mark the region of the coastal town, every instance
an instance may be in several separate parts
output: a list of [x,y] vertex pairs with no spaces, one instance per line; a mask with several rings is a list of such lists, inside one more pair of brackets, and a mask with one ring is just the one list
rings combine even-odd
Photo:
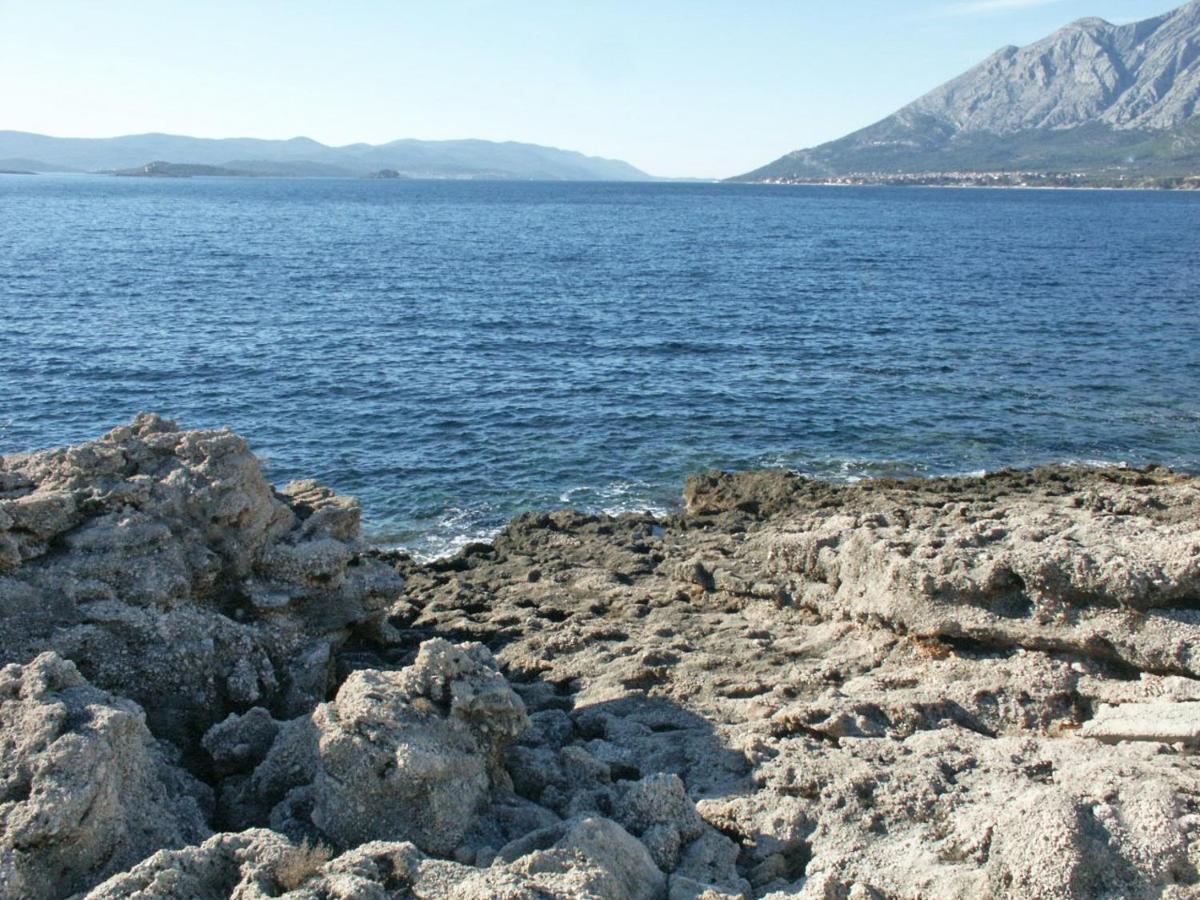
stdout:
[[914,173],[886,172],[859,172],[823,177],[772,177],[763,179],[758,183],[860,186],[876,185],[889,186],[961,187],[1030,188],[1084,188],[1194,190],[1200,189],[1200,175],[1164,177],[1119,174],[1113,175],[1100,175],[1083,172],[995,171],[933,171]]

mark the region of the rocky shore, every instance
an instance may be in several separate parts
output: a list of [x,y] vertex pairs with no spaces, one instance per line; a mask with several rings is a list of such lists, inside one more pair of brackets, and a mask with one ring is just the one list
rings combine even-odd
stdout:
[[357,503],[308,480],[274,490],[243,439],[227,431],[183,431],[160,417],[144,416],[94,442],[0,461],[0,898],[545,898],[1200,897],[1200,592],[1200,480],[1163,470],[1052,468],[968,478],[831,485],[780,472],[701,475],[688,482],[683,512],[669,518],[593,516],[567,511],[519,516],[492,542],[427,565],[363,543]]

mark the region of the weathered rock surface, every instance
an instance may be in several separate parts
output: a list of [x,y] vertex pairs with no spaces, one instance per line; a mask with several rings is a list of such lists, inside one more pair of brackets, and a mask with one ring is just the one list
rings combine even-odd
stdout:
[[409,840],[428,853],[451,855],[485,807],[497,779],[508,780],[502,769],[502,749],[528,725],[523,704],[496,669],[490,652],[480,644],[452,645],[442,639],[423,643],[413,665],[400,672],[366,670],[353,673],[342,686],[334,702],[321,705],[312,717],[318,733],[318,766],[313,788],[313,822],[336,846],[347,848],[372,840]]
[[71,663],[50,652],[41,655],[24,667],[12,663],[0,670],[0,897],[61,898],[89,885],[105,875],[129,867],[160,847],[180,847],[208,835],[202,809],[212,802],[207,788],[176,767],[147,730],[142,712],[136,705],[90,686]]
[[542,900],[546,898],[604,898],[608,900],[654,900],[665,896],[665,879],[650,860],[643,846],[610,820],[586,818],[563,824],[544,848],[535,849],[512,862],[480,868],[427,857],[410,843],[368,842],[332,860],[328,852],[305,844],[296,845],[273,831],[259,830],[217,835],[199,846],[157,853],[131,871],[112,878],[87,895],[90,900],[192,900],[283,898],[294,900],[422,898],[455,897],[464,900]]
[[[628,826],[669,874],[671,888],[757,896],[1125,896],[1196,896],[1200,882],[1200,766],[1166,727],[1126,741],[1107,746],[1085,735],[1105,705],[1166,704],[1175,723],[1200,696],[1200,485],[1165,470],[1051,468],[973,478],[831,486],[778,472],[699,476],[689,484],[684,513],[665,522],[635,515],[613,519],[563,512],[517,519],[494,543],[439,565],[415,567],[391,623],[406,634],[450,634],[490,645],[529,707],[535,728],[509,751],[509,768],[519,793],[566,816],[590,804]],[[704,822],[736,851],[724,868],[719,848],[676,851],[676,835],[624,816],[620,805],[631,784],[677,775]]]
[[[776,472],[694,477],[678,516],[595,517],[567,511],[518,517],[493,542],[431,564],[359,549],[349,523],[302,532],[330,496],[311,487],[262,498],[284,526],[208,526],[191,517],[188,487],[172,495],[162,571],[121,546],[102,607],[71,594],[64,614],[107,607],[145,614],[147,627],[185,612],[204,624],[188,640],[229,631],[249,643],[231,662],[263,653],[276,684],[232,702],[226,686],[215,709],[138,683],[151,670],[141,658],[93,667],[107,689],[163,705],[146,718],[156,737],[170,739],[217,798],[211,809],[169,757],[145,751],[164,793],[139,801],[161,827],[128,852],[96,850],[87,825],[60,828],[57,850],[72,891],[95,886],[92,897],[489,897],[539,898],[1200,897],[1200,757],[1194,755],[1200,667],[1200,482],[1163,470],[1050,468],[974,478],[830,485]],[[54,599],[86,566],[106,566],[71,538],[93,519],[62,519],[63,501],[44,497],[3,532],[18,549],[3,589]],[[26,606],[4,619],[5,653],[20,663],[62,643],[63,626]],[[60,488],[29,458],[0,465],[10,501]],[[140,653],[192,673],[190,659],[140,633]],[[212,479],[171,452],[158,471],[167,480]],[[21,705],[0,714],[0,742],[31,731]],[[311,653],[322,676],[297,692],[288,671]],[[24,847],[11,818],[0,812],[0,847]],[[29,555],[53,521],[64,537]],[[19,786],[0,795],[0,811],[25,801]],[[172,448],[208,439],[167,430]],[[119,433],[110,443],[154,442],[146,421],[136,441]],[[79,478],[70,495],[92,496],[95,478]],[[231,587],[258,604],[221,605]],[[172,802],[206,813],[203,821],[174,812]],[[132,709],[113,697],[84,707]],[[176,551],[202,560],[176,569]],[[147,474],[150,497],[168,490]],[[210,654],[201,671],[223,671]]]
[[1081,734],[1106,742],[1139,741],[1200,746],[1200,703],[1153,702],[1149,703],[1131,703],[1113,707],[1103,706],[1094,718],[1084,724]]
[[230,712],[261,704],[286,717],[308,711],[330,688],[334,652],[354,628],[370,628],[401,588],[393,570],[360,556],[358,504],[310,482],[297,482],[276,493],[242,438],[227,431],[181,431],[169,420],[145,415],[94,442],[0,461],[0,662],[23,661],[48,647],[75,661],[92,683],[136,699],[145,709],[154,734],[191,746],[207,727]]

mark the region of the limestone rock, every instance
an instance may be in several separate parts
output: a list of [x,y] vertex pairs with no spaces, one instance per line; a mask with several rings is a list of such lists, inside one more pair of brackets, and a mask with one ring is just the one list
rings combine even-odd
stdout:
[[152,732],[187,747],[225,714],[260,704],[285,717],[309,711],[329,688],[335,649],[354,627],[371,627],[400,590],[403,581],[388,566],[361,556],[358,504],[307,481],[274,491],[244,439],[228,431],[182,431],[165,418],[143,415],[100,439],[73,447],[0,460],[0,662],[24,662],[50,646],[75,661],[95,684],[133,698],[145,708]]
[[[612,816],[640,839],[678,896],[1068,896],[1188,896],[1200,887],[1200,772],[1195,758],[1149,742],[1107,747],[1082,737],[1101,726],[1105,705],[1200,702],[1200,680],[1191,649],[1200,637],[1197,569],[1200,484],[1165,470],[1051,468],[974,478],[830,485],[783,473],[711,474],[690,482],[685,513],[660,524],[641,517],[530,516],[514,522],[495,544],[433,574],[411,568],[399,619],[416,633],[445,629],[491,643],[535,717],[566,714],[573,727],[529,734],[507,752],[514,783],[522,795],[564,815]],[[679,788],[705,822],[700,838],[686,839],[676,824],[686,809]],[[595,573],[627,555],[646,563],[620,562],[626,583],[614,587]],[[458,597],[486,597],[467,609]],[[712,579],[696,582],[696,562]]]
[[202,739],[202,746],[212,759],[214,766],[223,772],[244,771],[262,761],[275,743],[281,726],[263,707],[255,707],[242,715],[231,714],[223,721],[212,726]]
[[306,831],[302,820],[295,821],[293,806],[311,802],[311,785],[318,769],[317,732],[309,715],[287,721],[265,720],[261,713],[252,710],[243,716],[230,718],[214,726],[204,737],[204,746],[211,751],[214,767],[227,770],[218,797],[218,822],[225,827],[238,830],[270,824],[294,837]]
[[125,869],[160,847],[178,847],[203,838],[208,832],[201,808],[210,804],[206,789],[170,763],[147,729],[141,709],[129,701],[117,698],[88,685],[73,664],[47,652],[23,667],[12,663],[0,670],[0,898],[57,898],[85,889],[109,874]]
[[[131,703],[83,684],[61,659],[3,670],[0,704],[0,893],[81,891],[112,872],[95,897],[459,897],[568,898],[1190,897],[1200,892],[1200,758],[1192,751],[1200,689],[1200,480],[1161,469],[1053,467],[972,478],[827,484],[780,472],[700,475],[689,484],[686,509],[672,517],[532,513],[514,520],[494,542],[430,564],[359,546],[357,505],[307,481],[273,492],[241,440],[222,432],[184,433],[149,417],[87,446],[3,460],[0,475],[0,648],[21,663],[50,648],[72,656],[112,692],[155,701],[146,713],[154,743]],[[175,760],[209,782],[218,800],[207,825],[229,832],[205,840],[207,800]]]
[[201,845],[156,853],[127,873],[115,876],[88,894],[88,900],[205,900],[232,897],[244,900],[284,897],[297,900],[337,897],[361,900],[389,900],[394,897],[453,897],[468,900],[566,898],[593,898],[597,900],[662,900],[667,881],[650,860],[641,844],[608,819],[582,819],[565,824],[546,839],[547,843],[509,862],[481,868],[426,857],[411,843],[367,842],[335,858],[322,846],[294,844],[274,832],[262,830],[216,835]]
[[440,639],[423,643],[414,664],[401,672],[357,671],[342,686],[335,701],[320,706],[312,717],[318,733],[318,769],[313,785],[313,823],[339,847],[349,847],[371,840],[409,840],[427,852],[445,855],[453,851],[479,815],[502,772],[502,750],[529,724],[523,704],[497,670],[489,650],[478,644],[455,645]]
[[[215,835],[199,845],[170,850],[160,850],[126,872],[114,876],[87,894],[88,900],[225,900],[234,896],[244,900],[280,895],[278,888],[285,890],[298,887],[319,871],[329,856],[318,849],[296,846],[280,835],[263,828],[234,834],[224,833]],[[276,890],[267,894],[263,885],[270,885]]]
[[1200,703],[1155,702],[1151,703],[1134,703],[1117,706],[1103,706],[1095,717],[1084,724],[1081,734],[1106,742],[1129,741],[1149,741],[1165,743],[1180,743],[1194,746],[1200,744]]
[[[1146,486],[1116,484],[1108,496],[1068,493],[1050,470],[1040,491],[999,490],[999,496],[967,495],[957,501],[930,504],[922,486],[875,489],[865,510],[799,511],[745,550],[760,555],[765,568],[823,615],[875,621],[920,637],[964,639],[991,646],[1070,651],[1143,669],[1200,676],[1200,658],[1191,649],[1200,635],[1200,613],[1193,601],[1200,591],[1200,518],[1166,518],[1153,507],[1159,494],[1181,494],[1186,504],[1195,504],[1195,485],[1174,485],[1170,476],[1145,476]],[[869,497],[848,492],[848,501],[865,501]],[[1128,505],[1114,515],[1113,502]]]
[[[741,894],[751,886],[739,873],[736,865],[740,852],[739,846],[713,828],[701,818],[693,801],[687,796],[683,782],[678,776],[659,774],[646,777],[628,787],[616,805],[616,819],[639,838],[661,870],[677,879],[689,879],[708,888]],[[677,885],[673,889],[677,894],[681,888]]]

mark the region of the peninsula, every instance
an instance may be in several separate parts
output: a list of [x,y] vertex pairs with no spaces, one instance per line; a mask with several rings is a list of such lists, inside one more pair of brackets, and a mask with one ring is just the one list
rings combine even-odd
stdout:
[[180,164],[161,161],[156,161],[140,167],[113,171],[114,175],[126,177],[176,178],[215,176],[236,177],[251,175],[252,173],[215,166],[191,164]]

